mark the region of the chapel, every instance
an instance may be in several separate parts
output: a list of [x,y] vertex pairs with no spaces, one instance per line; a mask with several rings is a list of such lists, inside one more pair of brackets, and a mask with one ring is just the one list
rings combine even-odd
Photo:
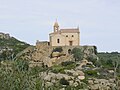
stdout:
[[49,40],[50,38],[49,42],[50,40],[50,46],[79,46],[80,44],[80,34],[79,27],[75,28],[72,28],[60,29],[58,22],[56,21],[54,24],[53,28],[53,32],[49,34]]

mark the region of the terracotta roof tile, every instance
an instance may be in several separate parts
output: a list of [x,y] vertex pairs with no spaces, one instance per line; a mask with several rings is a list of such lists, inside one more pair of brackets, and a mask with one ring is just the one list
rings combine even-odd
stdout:
[[50,34],[54,34],[63,33],[79,33],[79,29],[78,28],[75,28],[71,29],[61,29],[57,32],[50,33]]
[[77,28],[73,29],[60,29],[60,32],[63,33],[79,33],[79,29]]

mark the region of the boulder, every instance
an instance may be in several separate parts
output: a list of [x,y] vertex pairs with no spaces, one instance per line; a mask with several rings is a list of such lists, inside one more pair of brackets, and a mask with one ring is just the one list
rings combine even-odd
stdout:
[[60,52],[53,52],[52,55],[53,59],[55,57],[59,57],[60,56]]
[[44,78],[45,81],[49,81],[50,82],[51,81],[51,77],[52,76],[48,75]]
[[85,79],[85,76],[78,76],[78,79],[83,80]]
[[90,88],[90,90],[99,90],[99,84],[94,84],[96,85],[91,85]]
[[53,86],[53,83],[51,82],[46,82],[45,85],[47,87]]
[[74,82],[72,79],[70,82],[69,80],[69,85],[72,86]]
[[74,82],[76,83],[73,83],[73,86],[77,87],[79,85],[78,82]]
[[80,76],[79,77],[79,78],[82,77],[86,77],[83,75],[86,75],[82,72],[84,71],[76,70],[65,70],[65,73],[73,76],[74,77]]
[[95,84],[94,83],[93,80],[88,80],[88,84],[91,85]]

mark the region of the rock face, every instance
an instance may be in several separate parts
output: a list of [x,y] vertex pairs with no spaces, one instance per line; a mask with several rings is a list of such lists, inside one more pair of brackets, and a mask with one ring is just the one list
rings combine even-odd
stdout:
[[[67,85],[74,87],[80,86],[83,82],[83,84],[85,83],[81,80],[84,80],[78,77],[80,76],[84,76],[85,77],[83,72],[81,71],[69,70],[65,70],[65,74],[57,73],[58,74],[50,72],[46,73],[47,72],[43,72],[40,74],[40,78],[41,76],[44,82],[45,87],[48,87],[53,86],[59,83],[60,83],[64,86],[64,85],[68,84]],[[113,79],[105,80],[107,79],[98,79],[92,78],[87,80],[88,84],[87,82],[86,90],[119,90],[120,88],[118,85],[119,89],[115,89],[116,87],[115,80]],[[63,81],[63,82],[67,82],[65,83],[61,83]]]
[[[45,83],[46,88],[47,87],[51,85],[51,86],[57,83],[59,83],[59,81],[63,80],[64,82],[64,79],[67,83],[68,84],[72,86],[76,86],[75,87],[79,85],[80,85],[81,81],[81,77],[80,79],[79,76],[84,76],[84,73],[81,71],[67,70],[66,69],[65,74],[61,74],[61,73],[56,74],[51,72],[47,73],[46,72],[39,75],[42,75],[39,77],[42,77]],[[72,75],[69,74],[70,72],[71,74]]]
[[[115,90],[116,84],[115,85],[115,80],[114,79],[110,80],[102,79],[90,79],[92,80],[88,80],[88,82],[90,90]],[[112,82],[111,83],[111,81],[112,81]]]
[[7,34],[0,32],[0,39],[10,39],[11,38],[9,34]]
[[[46,43],[42,43],[38,44],[34,47],[30,47],[25,50],[18,55],[18,57],[21,57],[25,59],[30,60],[30,67],[39,66],[43,67],[44,66],[50,67],[48,71],[42,72],[41,71],[40,76],[44,82],[45,87],[48,87],[53,86],[59,83],[60,83],[64,86],[65,85],[69,85],[75,87],[76,87],[83,84],[85,85],[85,81],[86,82],[88,82],[86,88],[88,88],[88,90],[114,90],[116,86],[115,82],[114,82],[115,80],[97,79],[89,79],[86,81],[85,74],[82,70],[84,69],[82,67],[88,64],[95,68],[95,67],[92,62],[86,59],[91,56],[92,56],[97,59],[98,59],[96,55],[94,47],[84,46],[77,46],[77,48],[81,48],[84,54],[84,59],[77,64],[80,66],[75,65],[77,66],[71,69],[71,70],[64,68],[64,72],[59,72],[56,73],[51,70],[52,66],[61,64],[62,62],[73,61],[76,63],[75,60],[69,51],[69,54],[67,53],[70,48],[71,50],[76,47],[62,47],[63,51],[62,54],[59,52],[54,53],[55,54],[51,57],[51,53],[53,53],[54,52],[52,52],[55,47],[48,46],[48,43],[44,42]],[[65,65],[64,67],[66,67]]]
[[[61,52],[63,53],[57,52],[53,52],[54,49],[58,47],[53,47],[48,45],[50,44],[47,42],[37,42],[35,47],[31,48],[29,48],[23,51],[21,55],[18,56],[22,57],[21,56],[25,57],[25,59],[32,60],[30,61],[34,62],[34,63],[33,67],[35,64],[35,62],[39,62],[43,64],[48,67],[52,67],[50,66],[61,64],[62,62],[69,61],[73,61],[76,59],[74,59],[72,54],[71,56],[71,52],[73,48],[79,48],[83,51],[84,55],[84,58],[88,58],[87,57],[92,55],[93,56],[95,57],[96,55],[95,50],[96,52],[96,50],[95,46],[62,46],[63,51]],[[52,54],[52,59],[51,57]]]
[[91,62],[89,62],[89,61],[85,59],[81,61],[79,66],[75,68],[77,69],[75,70],[81,70],[83,66],[86,66],[87,64],[93,66],[91,67],[95,67],[95,65]]
[[78,70],[74,71],[76,70],[65,70],[65,73],[73,76],[74,77],[79,77],[77,78],[81,80],[85,79],[85,75],[82,71]]

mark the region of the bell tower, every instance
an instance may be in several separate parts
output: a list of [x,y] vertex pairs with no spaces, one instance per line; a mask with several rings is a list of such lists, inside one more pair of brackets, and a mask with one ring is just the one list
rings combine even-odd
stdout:
[[58,32],[59,30],[59,25],[56,19],[56,22],[54,24],[54,32]]

